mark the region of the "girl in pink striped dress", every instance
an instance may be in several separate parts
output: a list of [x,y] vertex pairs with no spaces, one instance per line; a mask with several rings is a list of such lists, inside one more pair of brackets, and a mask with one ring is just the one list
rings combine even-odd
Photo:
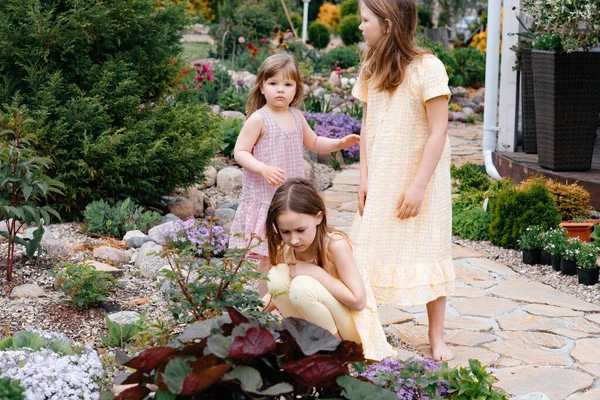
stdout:
[[[264,240],[265,234],[265,223],[268,209],[276,189],[289,178],[304,178],[303,146],[316,153],[328,153],[356,145],[359,141],[359,135],[350,135],[340,139],[331,139],[317,136],[297,108],[303,98],[303,84],[295,57],[282,52],[268,57],[259,68],[255,84],[250,91],[246,111],[247,119],[238,137],[234,151],[234,158],[243,168],[242,196],[231,229],[230,248],[246,248],[252,233]],[[265,275],[269,268],[267,244],[264,242],[252,248],[253,255],[260,259],[258,267]],[[267,293],[266,281],[259,281],[259,294],[263,296]]]

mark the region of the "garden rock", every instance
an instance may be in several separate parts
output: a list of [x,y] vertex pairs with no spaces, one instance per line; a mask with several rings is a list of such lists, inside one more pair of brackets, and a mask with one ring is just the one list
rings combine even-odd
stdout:
[[[44,227],[44,233],[42,237],[42,242],[41,240],[42,245],[48,242],[49,241],[56,239],[48,227]],[[22,237],[26,239],[33,239],[33,235],[34,231],[38,229],[38,227],[31,227],[26,229],[23,236]],[[2,230],[1,226],[0,230]]]
[[212,207],[207,207],[205,210],[204,215],[205,213],[205,217],[213,217],[214,215],[215,209]]
[[133,248],[139,248],[145,243],[151,240],[148,236],[142,232],[138,230],[132,230],[134,231],[129,231],[124,235],[123,240],[127,245]]
[[205,178],[203,183],[196,186],[199,189],[203,189],[211,187],[215,185],[216,184],[217,176],[217,171],[215,167],[211,165],[210,165],[205,168],[204,173]]
[[117,324],[121,326],[129,325],[134,324],[141,319],[140,315],[136,312],[132,311],[123,311],[115,313],[108,315],[108,319]]
[[42,296],[46,296],[45,291],[36,284],[24,284],[13,288],[10,294],[10,297],[23,298],[37,298]]
[[151,240],[155,243],[161,245],[166,245],[166,235],[169,231],[171,227],[175,225],[178,221],[171,221],[158,225],[152,228],[148,231],[148,235]]
[[453,100],[456,99],[461,98],[465,98],[468,96],[468,92],[464,87],[458,86],[459,87],[455,87],[451,88],[451,92],[452,94]]
[[478,108],[478,104],[467,98],[456,98],[458,99],[453,99],[453,102],[461,106],[463,109],[469,107],[467,108],[471,108],[474,110]]
[[485,89],[481,88],[471,99],[472,101],[477,104],[484,103],[485,99]]
[[240,189],[242,186],[242,176],[243,174],[241,169],[234,167],[225,167],[218,172],[217,177],[217,188],[220,192],[225,193],[230,193],[237,189]]
[[248,88],[250,88],[254,86],[256,79],[256,75],[246,71],[239,72],[233,71],[228,71],[231,77],[233,85],[238,85],[238,81],[243,81],[244,85]]
[[322,87],[318,87],[313,90],[313,96],[318,98],[323,97],[326,93],[326,89]]
[[204,208],[204,194],[198,189],[193,187],[187,189],[184,194],[185,197],[193,203],[194,208],[194,212],[193,217],[199,217],[203,216]]
[[220,113],[221,109],[222,108],[218,105],[212,105],[211,107],[211,111],[214,113]]
[[341,87],[341,80],[340,76],[336,71],[332,71],[331,73],[328,81],[332,88],[337,87]]
[[176,221],[180,221],[181,219],[175,215],[170,213],[168,213],[162,217],[161,222],[161,223],[165,224],[164,223]]
[[239,201],[235,200],[231,201],[230,201],[219,204],[217,208],[218,209],[229,208],[227,209],[237,210],[237,209],[239,205]]
[[135,261],[135,266],[139,268],[141,277],[154,278],[162,267],[165,265],[166,261],[158,255],[149,255],[152,253],[158,253],[162,251],[162,246],[159,245],[153,242],[147,242],[140,248]]
[[467,115],[463,112],[452,112],[452,121],[463,122],[467,122]]
[[474,114],[475,111],[472,108],[468,107],[464,107],[462,111],[467,117],[473,114]]
[[64,243],[58,240],[48,240],[43,246],[47,254],[51,256],[55,256],[63,258],[70,256],[70,250],[66,247]]
[[120,249],[108,246],[101,246],[93,249],[93,257],[99,259],[109,261],[120,264],[125,264],[129,263],[131,256],[130,251]]
[[228,208],[218,208],[220,209],[216,209],[213,216],[220,219],[217,222],[218,225],[223,226],[231,222],[235,216],[236,211],[232,209]]
[[109,274],[115,278],[119,278],[119,277],[123,276],[123,270],[104,263],[92,260],[87,260],[85,263],[88,265],[92,266],[98,271],[104,272]]
[[241,112],[237,111],[227,110],[222,112],[221,111],[221,115],[226,118],[232,118],[245,119],[245,115]]
[[169,212],[181,219],[184,220],[194,217],[196,211],[196,207],[193,201],[185,197],[181,196],[175,196],[174,201],[169,204],[168,207]]

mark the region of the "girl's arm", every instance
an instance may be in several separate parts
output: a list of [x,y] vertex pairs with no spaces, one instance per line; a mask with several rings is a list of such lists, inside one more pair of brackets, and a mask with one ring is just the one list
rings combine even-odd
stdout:
[[350,147],[354,145],[359,144],[360,136],[355,134],[349,135],[341,139],[333,139],[321,137],[316,135],[304,117],[305,116],[301,116],[302,120],[303,138],[303,145],[309,150],[315,153],[329,153]]
[[364,208],[366,200],[368,183],[368,175],[366,141],[367,102],[363,102],[363,114],[361,128],[361,136],[366,139],[363,140],[363,144],[359,150],[360,159],[359,163],[360,167],[360,180],[358,192],[358,210],[360,215],[363,215]]
[[397,208],[397,214],[400,219],[404,219],[416,216],[420,211],[426,189],[440,159],[446,142],[448,121],[448,98],[445,96],[438,96],[425,102],[430,135],[425,146],[420,164],[415,177],[412,183],[406,192],[400,198]]
[[272,186],[277,186],[285,183],[285,171],[277,167],[267,165],[255,158],[252,154],[253,149],[259,139],[264,126],[262,118],[258,113],[254,113],[248,118],[238,136],[234,150],[234,157],[237,163],[241,165],[243,168],[260,175]]
[[307,275],[312,277],[319,281],[325,288],[329,292],[339,301],[348,307],[354,310],[359,311],[363,310],[366,305],[366,297],[365,284],[361,276],[353,256],[352,248],[345,238],[334,234],[329,241],[328,250],[332,260],[336,266],[337,271],[340,276],[341,280],[335,278],[322,268],[313,264],[302,262],[298,262],[290,271],[292,279],[296,276],[301,275]]

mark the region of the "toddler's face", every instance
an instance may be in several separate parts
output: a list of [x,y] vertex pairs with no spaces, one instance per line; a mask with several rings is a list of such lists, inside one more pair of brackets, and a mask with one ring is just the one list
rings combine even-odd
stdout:
[[362,32],[366,45],[372,47],[376,45],[380,41],[384,34],[384,31],[379,19],[362,1],[359,8],[362,21],[359,28]]
[[267,104],[271,107],[276,109],[279,108],[285,108],[289,106],[293,100],[296,93],[296,82],[284,73],[284,71],[279,71],[279,72],[265,81],[261,88],[261,93],[265,96]]
[[304,252],[311,249],[311,245],[315,242],[317,227],[322,222],[322,217],[320,214],[316,215],[303,214],[290,211],[286,211],[277,216],[276,221],[279,232],[285,244],[293,248],[297,254]]

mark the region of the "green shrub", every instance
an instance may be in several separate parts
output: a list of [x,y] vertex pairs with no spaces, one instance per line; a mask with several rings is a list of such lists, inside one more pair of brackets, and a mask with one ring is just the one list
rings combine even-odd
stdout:
[[220,134],[222,138],[222,143],[220,148],[224,156],[231,158],[233,158],[233,154],[236,142],[239,134],[244,124],[244,120],[237,118],[226,118],[221,125],[220,130]]
[[482,207],[472,207],[463,209],[459,207],[453,206],[452,229],[452,233],[465,239],[476,240],[489,240],[489,232],[491,217],[489,211],[484,211]]
[[138,333],[145,328],[143,320],[140,319],[134,323],[122,325],[111,320],[107,314],[105,318],[105,323],[108,331],[108,335],[104,335],[101,331],[99,335],[104,346],[109,347],[118,347],[122,348],[126,345],[132,342]]
[[343,17],[341,21],[339,26],[339,30],[340,36],[344,44],[348,46],[354,44],[358,43],[362,37],[362,33],[358,28],[361,23],[361,17],[357,15],[348,15]]
[[479,399],[492,400],[506,400],[507,396],[503,393],[493,390],[493,384],[496,380],[491,374],[486,371],[486,367],[481,365],[481,362],[475,359],[469,359],[469,367],[459,367],[448,370],[445,376],[449,386],[448,390],[449,398],[453,400]]
[[433,27],[432,14],[427,10],[420,7],[417,7],[417,11],[418,15],[419,25],[424,27],[427,28],[431,28]]
[[600,244],[600,224],[596,224],[595,226],[594,224],[594,228],[591,234],[591,239],[598,244]]
[[360,62],[360,57],[355,49],[348,47],[337,47],[326,53],[323,56],[319,62],[318,66],[321,72],[328,72],[338,67],[345,69],[358,66]]
[[153,211],[144,211],[144,208],[135,204],[129,197],[123,201],[118,201],[113,207],[103,200],[93,202],[87,205],[84,214],[84,221],[87,225],[87,229],[89,232],[114,236],[121,239],[127,231],[138,230],[147,233],[149,229],[161,223],[161,215]]
[[471,46],[455,49],[449,52],[442,51],[436,54],[445,65],[449,78],[449,86],[455,86],[472,87],[477,88],[483,86],[485,81],[485,53],[480,52],[477,48]]
[[440,12],[439,16],[438,17],[438,27],[440,27],[447,26],[449,21],[449,17],[448,13],[444,12]]
[[534,225],[528,227],[522,232],[518,241],[518,246],[520,250],[530,250],[539,249],[543,248],[545,233],[547,232],[540,227]]
[[77,264],[63,263],[64,268],[56,267],[54,274],[55,286],[68,297],[69,297],[74,307],[79,310],[88,309],[97,305],[102,302],[109,300],[109,295],[114,293],[117,283],[113,277],[109,274],[101,271],[97,271],[94,267],[88,264]]
[[320,22],[314,21],[308,27],[308,37],[314,47],[318,49],[323,49],[329,44],[330,40],[331,32],[330,28]]
[[66,185],[65,196],[56,198],[58,212],[65,217],[79,217],[84,205],[95,199],[123,198],[129,196],[142,203],[167,194],[177,187],[185,187],[196,183],[216,150],[217,143],[210,139],[217,122],[210,112],[196,105],[174,104],[165,101],[175,85],[183,65],[180,56],[182,49],[181,32],[188,22],[185,6],[167,2],[164,7],[155,7],[155,0],[139,0],[123,6],[122,2],[97,0],[81,2],[44,2],[37,0],[6,0],[0,7],[0,70],[3,78],[0,82],[0,102],[26,104],[40,123],[37,146],[41,153],[54,161],[48,175]]
[[217,103],[221,108],[223,110],[239,111],[240,112],[245,113],[245,110],[248,98],[248,91],[244,90],[239,90],[236,92],[233,87],[231,87],[221,93],[217,101]]
[[532,225],[538,225],[544,230],[556,228],[561,221],[560,215],[549,191],[544,185],[532,185],[528,188],[523,190],[513,189],[506,189],[499,193],[491,202],[491,210],[490,237],[491,243],[501,247],[515,249],[520,236],[525,229]]
[[343,0],[340,5],[341,13],[341,18],[342,18],[348,15],[355,15],[359,13],[359,4],[358,6],[359,1],[357,0]]
[[456,180],[453,184],[459,193],[472,189],[483,191],[488,190],[492,181],[486,172],[484,165],[476,165],[468,162],[460,167],[456,167],[453,163],[451,166],[451,177]]
[[21,386],[19,380],[13,380],[9,378],[0,378],[0,400],[20,400],[25,399],[25,388]]

